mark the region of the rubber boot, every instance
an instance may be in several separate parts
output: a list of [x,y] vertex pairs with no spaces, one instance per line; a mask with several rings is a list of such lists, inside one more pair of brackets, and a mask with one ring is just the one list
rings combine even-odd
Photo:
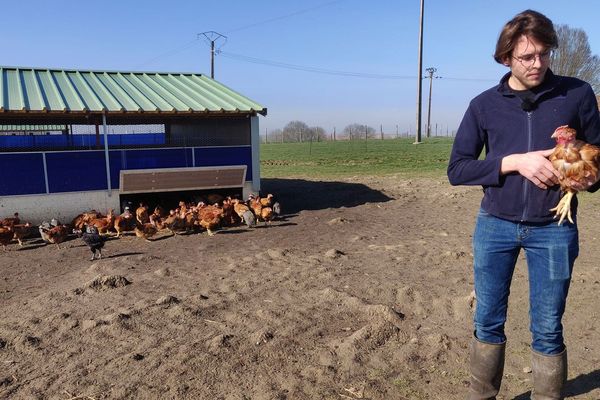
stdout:
[[470,362],[471,376],[469,394],[468,400],[494,400],[499,391],[503,373],[505,354],[505,348],[506,342],[498,344],[483,343],[474,337],[471,343],[470,350]]
[[565,348],[561,353],[553,355],[545,355],[532,350],[532,361],[533,383],[534,388],[532,392],[532,400],[559,400],[564,399],[563,390],[567,377],[567,352]]

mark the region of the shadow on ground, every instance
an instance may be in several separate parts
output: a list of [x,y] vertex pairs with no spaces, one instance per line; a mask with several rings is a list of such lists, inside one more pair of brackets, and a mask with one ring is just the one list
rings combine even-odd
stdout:
[[[575,378],[567,381],[565,393],[567,397],[582,395],[600,388],[600,369],[588,373],[580,375]],[[530,390],[513,398],[513,400],[529,400],[531,395]]]
[[368,203],[386,202],[392,200],[390,197],[361,183],[355,183],[332,181],[315,181],[300,179],[263,178],[261,182],[261,194],[273,193],[281,204],[283,214],[297,213],[302,210],[314,210],[344,207],[352,207]]

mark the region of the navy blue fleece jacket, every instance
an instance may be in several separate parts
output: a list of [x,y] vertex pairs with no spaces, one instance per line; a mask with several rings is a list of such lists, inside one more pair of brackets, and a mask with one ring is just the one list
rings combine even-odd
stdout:
[[[558,126],[567,125],[577,130],[577,138],[592,144],[600,145],[600,120],[596,98],[590,85],[580,79],[554,75],[549,69],[543,82],[537,89],[533,105],[530,111],[522,110],[522,100],[512,92],[507,83],[510,73],[506,74],[496,86],[487,90],[472,100],[459,127],[452,150],[447,173],[451,185],[482,185],[484,192],[481,207],[490,214],[507,220],[523,222],[551,222],[554,215],[549,210],[557,205],[560,198],[560,187],[556,185],[546,190],[541,189],[518,173],[500,174],[502,158],[511,154],[550,149],[557,144],[550,136]],[[573,201],[572,210],[575,216],[577,202]],[[480,154],[485,147],[485,158],[480,159]]]

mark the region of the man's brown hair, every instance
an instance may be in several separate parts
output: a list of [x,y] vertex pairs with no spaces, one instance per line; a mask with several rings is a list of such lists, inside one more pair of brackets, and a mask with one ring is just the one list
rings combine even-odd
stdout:
[[497,62],[503,64],[507,57],[511,57],[518,40],[522,35],[529,36],[535,39],[546,46],[546,48],[550,50],[558,47],[558,39],[552,21],[544,15],[536,11],[528,9],[518,14],[503,27],[497,42],[494,58]]

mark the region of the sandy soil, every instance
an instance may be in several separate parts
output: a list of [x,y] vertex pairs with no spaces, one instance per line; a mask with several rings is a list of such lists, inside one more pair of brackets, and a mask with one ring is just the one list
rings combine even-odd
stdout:
[[[107,241],[104,260],[89,262],[90,252],[78,238],[63,244],[60,249],[31,238],[21,250],[15,243],[0,255],[0,399],[463,399],[468,386],[467,356],[473,305],[471,234],[481,194],[479,188],[451,187],[443,180],[409,180],[395,176],[371,178],[354,177],[335,182],[265,179],[264,190],[277,194],[287,216],[269,227],[227,229],[210,238],[206,234],[158,238],[151,244],[133,236]],[[600,332],[598,297],[600,286],[600,224],[595,223],[600,207],[589,195],[580,202],[581,255],[577,262],[565,322],[570,358],[568,393],[574,399],[600,399]],[[527,274],[522,256],[514,278],[507,331],[509,338],[501,399],[527,399],[530,388]]]

